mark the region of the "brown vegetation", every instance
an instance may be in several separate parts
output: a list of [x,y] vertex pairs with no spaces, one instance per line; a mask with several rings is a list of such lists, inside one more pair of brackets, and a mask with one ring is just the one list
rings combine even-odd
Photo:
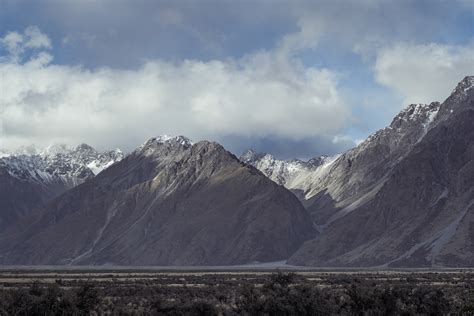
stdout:
[[0,315],[209,315],[349,315],[360,314],[409,315],[468,314],[474,312],[474,274],[468,271],[447,273],[404,273],[400,272],[382,273],[354,273],[314,272],[287,273],[241,272],[205,272],[129,273],[123,272],[97,273],[60,273],[56,272],[36,274],[18,273],[0,273]]

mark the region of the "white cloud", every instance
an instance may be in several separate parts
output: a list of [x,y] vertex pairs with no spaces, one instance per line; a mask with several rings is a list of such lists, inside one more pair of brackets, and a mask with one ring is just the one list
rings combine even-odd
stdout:
[[41,32],[37,26],[28,26],[22,34],[15,32],[9,32],[2,38],[0,38],[0,48],[3,47],[8,52],[8,56],[4,56],[0,57],[0,61],[4,60],[7,58],[11,61],[17,63],[21,61],[22,56],[26,50],[31,49],[51,49],[51,41],[49,37],[45,34]]
[[400,43],[379,50],[376,57],[375,68],[376,81],[393,89],[402,95],[405,99],[405,103],[428,103],[432,101],[443,101],[450,93],[459,81],[465,76],[474,74],[474,45],[458,46],[443,45],[434,43],[428,44],[414,44]]
[[280,41],[278,47],[279,53],[285,56],[291,55],[297,53],[301,50],[309,49],[313,49],[317,47],[318,42],[328,22],[323,19],[319,18],[315,18],[314,16],[306,14],[302,14],[297,21],[298,29],[296,32],[285,35]]
[[[0,147],[15,147],[32,143],[46,145],[55,142],[74,144],[86,142],[98,147],[110,147],[121,146],[129,149],[148,138],[162,133],[186,135],[194,139],[216,139],[224,135],[265,137],[272,136],[299,139],[320,135],[337,135],[350,118],[350,111],[339,95],[336,75],[329,70],[303,67],[298,61],[283,57],[277,52],[261,52],[236,60],[199,62],[191,60],[175,63],[152,60],[136,70],[125,70],[106,68],[90,70],[81,67],[51,64],[52,56],[45,52],[41,52],[32,59],[21,63],[5,60],[0,63]],[[36,36],[36,47],[48,48],[47,41]]]
[[51,41],[49,37],[45,34],[40,31],[40,29],[36,26],[31,26],[27,27],[24,33],[26,38],[25,45],[25,47],[30,48],[46,48],[50,49],[51,47]]
[[7,51],[9,53],[9,57],[13,60],[17,61],[19,57],[23,50],[23,36],[20,34],[16,32],[9,32],[2,38],[0,38],[0,45],[4,47]]

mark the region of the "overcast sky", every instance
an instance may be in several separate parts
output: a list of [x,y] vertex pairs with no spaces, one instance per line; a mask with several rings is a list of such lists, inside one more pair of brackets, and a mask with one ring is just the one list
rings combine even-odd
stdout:
[[187,136],[195,141],[206,139],[218,141],[237,155],[249,147],[285,158],[297,157],[304,158],[340,152],[349,148],[375,131],[389,124],[393,116],[407,104],[443,101],[465,75],[474,74],[474,0],[454,1],[377,1],[373,0],[283,1],[183,1],[64,0],[44,1],[0,0],[0,149],[33,144],[43,147],[56,142],[74,145],[85,142],[99,149],[120,148],[128,152],[150,137],[163,134]]

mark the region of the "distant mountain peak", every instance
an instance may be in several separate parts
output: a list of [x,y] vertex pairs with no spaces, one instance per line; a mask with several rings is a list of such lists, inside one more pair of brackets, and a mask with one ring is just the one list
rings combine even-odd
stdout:
[[257,154],[257,152],[255,150],[251,149],[247,149],[245,152],[244,151],[240,157],[244,159],[250,159],[256,156]]
[[97,152],[96,149],[89,145],[84,143],[83,143],[79,145],[74,149],[74,151],[79,152]]
[[268,156],[267,158],[271,159],[275,158],[271,155],[266,153],[259,153],[252,149],[247,149],[239,158],[240,160],[246,163],[252,164],[252,162],[257,161],[262,159],[266,156]]
[[308,161],[304,161],[299,159],[285,160],[276,159],[273,155],[266,153],[259,153],[252,149],[248,149],[238,158],[243,162],[253,166],[259,170],[276,183],[290,187],[292,186],[288,184],[298,177],[314,171],[328,161],[328,156],[324,155],[319,157],[312,158]]

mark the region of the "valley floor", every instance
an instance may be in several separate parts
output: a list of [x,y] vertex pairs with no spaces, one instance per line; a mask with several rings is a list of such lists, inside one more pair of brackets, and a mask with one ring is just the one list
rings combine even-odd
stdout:
[[89,314],[92,310],[99,314],[120,315],[124,314],[143,315],[225,315],[244,314],[249,315],[272,314],[294,315],[375,313],[380,314],[421,314],[474,313],[474,270],[469,269],[431,270],[316,270],[277,270],[270,268],[253,268],[213,269],[207,268],[181,269],[123,268],[71,267],[67,269],[50,267],[3,267],[0,271],[0,315],[23,314]]

